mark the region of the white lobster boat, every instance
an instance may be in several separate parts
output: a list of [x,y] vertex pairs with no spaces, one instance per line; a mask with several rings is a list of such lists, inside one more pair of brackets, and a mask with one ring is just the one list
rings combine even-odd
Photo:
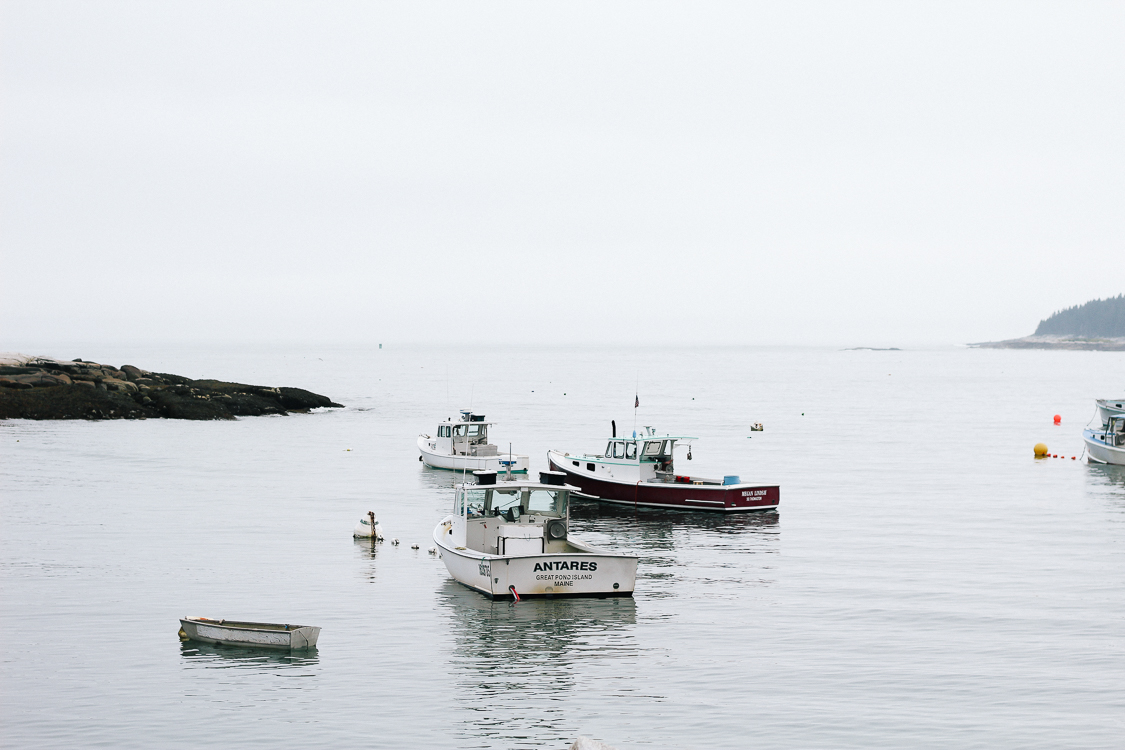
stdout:
[[1087,428],[1083,432],[1087,458],[1092,463],[1119,465],[1125,466],[1125,413],[1109,415],[1105,423],[1099,428]]
[[478,484],[460,484],[455,487],[454,512],[439,523],[432,534],[450,575],[460,583],[492,598],[521,598],[527,596],[631,596],[635,585],[637,557],[592,546],[569,536],[569,497],[574,488],[562,483],[564,475],[558,472],[540,472],[540,482],[521,480],[497,482],[493,471],[477,471]]
[[488,430],[494,424],[484,421],[484,416],[464,409],[460,414],[460,420],[455,422],[450,419],[438,425],[435,437],[425,434],[420,435],[417,442],[421,460],[428,466],[435,468],[465,471],[491,470],[514,473],[527,473],[529,466],[528,456],[502,452],[496,445],[489,443]]
[[186,617],[181,619],[180,638],[208,643],[233,646],[291,650],[315,648],[321,628],[312,626],[220,620],[198,617]]

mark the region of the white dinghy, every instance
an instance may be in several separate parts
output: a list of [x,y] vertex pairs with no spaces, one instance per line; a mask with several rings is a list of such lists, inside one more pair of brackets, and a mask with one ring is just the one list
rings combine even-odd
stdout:
[[635,585],[637,556],[596,548],[569,535],[569,496],[576,488],[564,484],[562,472],[540,472],[540,483],[524,479],[498,482],[494,471],[477,471],[477,484],[460,484],[455,487],[454,513],[441,521],[434,530],[434,541],[449,572],[455,580],[490,597],[561,596],[631,596]]
[[420,435],[417,442],[421,460],[429,467],[462,471],[494,470],[509,473],[527,473],[529,465],[528,456],[504,452],[496,445],[489,442],[488,430],[494,424],[486,422],[484,415],[462,410],[459,422],[448,420],[438,425],[435,437],[425,434]]
[[180,620],[181,626],[180,635],[182,639],[232,646],[294,650],[315,648],[321,627],[222,620],[216,620],[200,617],[185,617]]

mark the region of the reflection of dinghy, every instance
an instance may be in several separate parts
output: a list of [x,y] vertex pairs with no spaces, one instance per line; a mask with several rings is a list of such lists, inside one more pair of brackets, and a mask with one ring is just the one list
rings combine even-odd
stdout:
[[1106,422],[1099,428],[1088,428],[1083,431],[1083,435],[1086,446],[1086,452],[1089,462],[1118,465],[1125,465],[1125,413],[1109,415]]
[[528,472],[529,462],[527,455],[514,455],[509,452],[501,452],[496,445],[489,443],[488,430],[492,423],[484,422],[484,415],[474,414],[470,411],[462,411],[460,421],[456,422],[449,420],[438,425],[436,436],[420,435],[417,442],[421,460],[429,467],[462,471],[491,470],[524,473]]
[[522,480],[496,482],[495,472],[477,472],[478,484],[459,484],[455,489],[454,514],[443,519],[434,530],[434,539],[449,572],[455,580],[490,597],[563,596],[606,596],[633,595],[638,557],[597,548],[569,536],[569,496],[573,488],[562,483],[563,475],[557,472],[541,472],[539,483]]
[[372,538],[378,541],[382,541],[384,537],[382,528],[374,513],[369,511],[366,518],[362,518],[355,527],[353,533],[353,538]]
[[219,620],[197,617],[181,619],[181,638],[209,643],[233,646],[295,650],[315,647],[321,628],[312,626]]

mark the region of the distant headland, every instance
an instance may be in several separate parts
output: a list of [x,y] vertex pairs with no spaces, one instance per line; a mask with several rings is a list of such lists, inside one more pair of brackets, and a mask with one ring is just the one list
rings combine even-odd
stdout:
[[274,388],[211,380],[195,380],[172,374],[151,372],[128,365],[117,367],[79,359],[68,361],[0,352],[0,419],[131,419],[162,418],[200,420],[233,419],[238,416],[281,415],[323,407],[342,407],[327,397],[297,388]]
[[1094,300],[1059,311],[1040,322],[1034,334],[1023,338],[996,342],[973,343],[968,346],[984,348],[1018,348],[1125,351],[1125,294],[1105,299]]

